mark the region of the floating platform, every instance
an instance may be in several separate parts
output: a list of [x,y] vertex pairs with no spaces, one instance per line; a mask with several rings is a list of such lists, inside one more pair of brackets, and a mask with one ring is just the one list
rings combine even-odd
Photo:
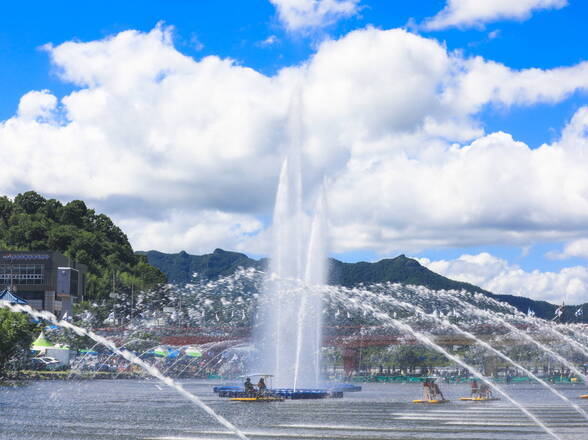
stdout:
[[276,396],[260,396],[256,397],[247,397],[233,398],[229,399],[232,401],[245,402],[279,402],[284,401],[284,398]]
[[331,391],[350,392],[360,392],[362,391],[362,387],[358,385],[347,383],[325,383],[324,385],[326,389],[327,389]]
[[343,393],[339,391],[330,391],[326,389],[299,389],[281,388],[279,389],[273,389],[272,393],[281,397],[294,400],[303,399],[309,400],[331,398],[339,398],[343,397]]
[[489,401],[496,401],[500,400],[500,398],[494,397],[487,398],[483,397],[463,397],[458,400],[463,401],[472,401],[476,402]]
[[[310,400],[330,398],[342,398],[344,394],[340,391],[323,389],[299,389],[280,388],[267,390],[273,395],[283,399],[300,400]],[[242,387],[224,386],[213,387],[213,391],[218,394],[219,397],[224,398],[236,399],[251,398],[249,394],[245,392]]]
[[217,386],[213,386],[213,392],[215,393],[219,393],[223,391],[244,391],[243,386],[235,385],[221,385]]
[[432,404],[441,404],[451,402],[448,400],[424,400],[418,399],[411,402],[415,403]]

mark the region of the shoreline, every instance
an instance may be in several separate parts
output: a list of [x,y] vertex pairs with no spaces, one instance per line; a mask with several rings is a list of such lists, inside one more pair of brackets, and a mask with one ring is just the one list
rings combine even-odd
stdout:
[[121,372],[123,373],[105,372],[71,373],[68,371],[21,371],[7,377],[0,379],[0,386],[12,386],[15,384],[31,381],[64,380],[94,380],[123,379],[143,379],[145,376],[133,373]]

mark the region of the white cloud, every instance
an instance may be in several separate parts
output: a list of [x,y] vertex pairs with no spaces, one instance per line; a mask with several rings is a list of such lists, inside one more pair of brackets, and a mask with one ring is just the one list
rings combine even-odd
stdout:
[[452,27],[471,27],[480,26],[485,23],[503,19],[523,20],[530,17],[533,11],[544,9],[559,9],[567,6],[568,0],[451,0],[447,0],[445,8],[434,17],[425,22],[424,27],[429,30],[437,30]]
[[351,16],[357,13],[360,0],[269,0],[277,9],[279,18],[287,29],[291,31],[302,31],[311,29],[324,27],[344,18]]
[[196,253],[206,253],[217,247],[222,248],[241,249],[241,245],[247,236],[259,233],[262,228],[261,222],[252,216],[227,213],[219,211],[205,210],[194,213],[174,209],[167,213],[163,219],[155,220],[121,218],[118,223],[123,229],[131,232],[129,238],[137,249],[154,250],[165,252],[176,252],[187,249]]
[[[515,106],[563,100],[571,92],[587,89],[588,64],[549,70],[517,70],[480,58],[465,59],[458,53],[449,53],[442,44],[398,29],[386,31],[369,28],[353,32],[336,41],[325,41],[305,63],[268,76],[229,60],[211,56],[197,60],[183,55],[173,47],[170,29],[159,26],[147,34],[130,30],[100,41],[66,43],[46,48],[62,78],[76,85],[76,90],[58,100],[48,92],[31,92],[22,98],[17,115],[0,123],[0,158],[4,171],[0,176],[0,192],[10,195],[30,188],[61,199],[82,198],[124,222],[136,248],[155,248],[161,244],[196,251],[212,243],[204,233],[199,242],[193,233],[183,247],[181,238],[166,244],[143,224],[178,238],[188,235],[189,221],[200,225],[202,213],[217,212],[227,216],[222,225],[270,216],[280,164],[287,139],[284,135],[293,90],[301,89],[303,111],[301,116],[305,182],[310,194],[324,173],[329,176],[335,250],[369,249],[380,252],[437,246],[497,243],[529,244],[536,240],[572,241],[588,235],[587,127],[588,108],[579,109],[556,143],[533,150],[504,133],[485,134],[476,117],[483,105]],[[245,237],[230,233],[224,242],[227,247],[264,246],[248,241],[250,234],[237,227]],[[172,219],[170,212],[182,212],[182,220]]]
[[338,250],[343,251],[366,247],[388,253],[403,249],[423,249],[431,247],[501,244],[527,245],[536,241],[562,240],[586,236],[588,231],[588,182],[584,171],[588,166],[588,140],[579,135],[579,126],[588,127],[588,108],[582,108],[576,115],[566,130],[560,142],[533,150],[504,133],[494,133],[478,139],[466,146],[439,147],[439,152],[422,149],[408,154],[406,149],[379,154],[376,161],[373,157],[352,159],[335,184],[330,196]]
[[491,40],[498,38],[500,35],[500,33],[501,31],[497,29],[498,30],[494,30],[488,33],[488,39]]
[[264,40],[259,43],[260,46],[271,46],[277,44],[279,41],[278,37],[275,35],[270,35]]
[[572,257],[579,257],[588,259],[588,239],[581,239],[570,242],[566,245],[564,251],[564,255]]
[[18,117],[23,120],[50,120],[53,118],[53,114],[57,106],[57,98],[47,90],[40,91],[30,91],[21,97],[18,108]]
[[564,259],[574,257],[578,257],[588,259],[588,239],[585,238],[581,239],[575,240],[566,244],[562,252],[549,252],[546,256],[556,259]]
[[579,266],[565,268],[557,272],[543,272],[536,270],[529,272],[525,271],[518,266],[510,264],[505,260],[498,258],[487,253],[483,253],[476,255],[464,255],[454,260],[447,260],[431,261],[427,259],[419,259],[420,263],[434,271],[452,279],[472,283],[496,294],[511,294],[528,297],[537,300],[543,300],[555,303],[580,304],[588,302],[588,268]]

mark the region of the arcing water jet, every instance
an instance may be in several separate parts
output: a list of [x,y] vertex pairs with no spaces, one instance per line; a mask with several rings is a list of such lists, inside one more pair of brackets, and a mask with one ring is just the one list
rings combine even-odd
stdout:
[[157,368],[148,364],[132,353],[126,351],[122,351],[111,341],[95,333],[62,320],[58,320],[52,313],[44,311],[43,312],[37,311],[28,306],[7,304],[3,303],[0,307],[6,307],[15,312],[24,312],[35,318],[44,320],[52,323],[60,327],[69,329],[81,336],[87,336],[99,343],[105,346],[122,357],[142,368],[151,375],[195,404],[242,440],[250,440],[239,429],[226,419],[217,413],[196,396],[188,391],[180,384],[168,377],[163,375]]

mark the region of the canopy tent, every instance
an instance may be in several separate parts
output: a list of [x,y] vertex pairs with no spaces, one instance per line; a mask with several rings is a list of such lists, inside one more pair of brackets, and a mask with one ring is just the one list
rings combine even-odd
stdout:
[[45,338],[44,332],[41,332],[39,336],[37,338],[33,343],[33,347],[37,346],[45,348],[49,347],[53,347],[53,345],[50,341]]
[[181,354],[180,350],[174,349],[170,350],[169,349],[167,356],[168,358],[173,359],[179,357]]
[[9,288],[7,288],[1,291],[0,292],[0,302],[6,302],[12,304],[26,305],[28,302],[12,293]]
[[193,347],[188,347],[190,348],[185,349],[185,355],[189,357],[192,357],[197,358],[202,357],[202,352],[199,350]]
[[41,332],[39,336],[37,338],[33,343],[30,350],[44,352],[49,348],[55,348],[53,344],[46,338],[44,332]]
[[163,347],[160,346],[148,351],[147,354],[156,356],[157,357],[168,357],[169,353],[169,351],[167,348]]

